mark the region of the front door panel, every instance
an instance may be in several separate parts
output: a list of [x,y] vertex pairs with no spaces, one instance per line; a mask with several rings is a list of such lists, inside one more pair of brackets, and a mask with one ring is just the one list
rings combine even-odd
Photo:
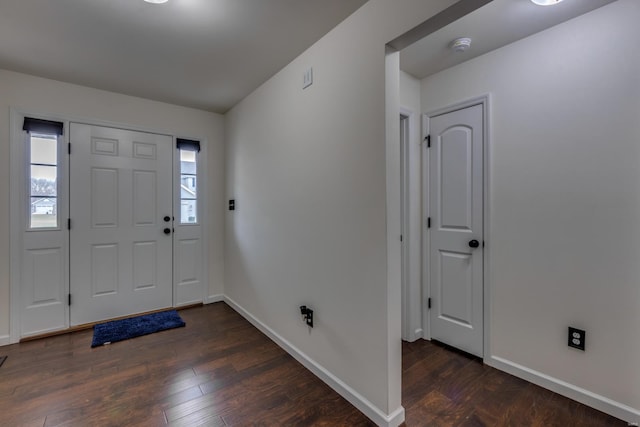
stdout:
[[70,237],[70,285],[72,300],[70,311],[71,325],[78,325],[172,306],[172,228],[162,220],[164,216],[172,216],[172,138],[168,136],[72,123],[70,129],[72,152],[70,159],[70,209],[72,213]]

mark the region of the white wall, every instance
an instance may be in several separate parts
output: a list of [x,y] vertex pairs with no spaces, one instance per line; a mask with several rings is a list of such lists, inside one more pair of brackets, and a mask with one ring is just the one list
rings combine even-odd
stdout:
[[400,75],[400,101],[401,111],[409,113],[410,139],[408,150],[408,161],[406,165],[408,201],[408,223],[404,238],[404,242],[408,265],[408,273],[405,279],[406,287],[403,298],[403,340],[414,341],[423,336],[422,306],[424,301],[422,292],[421,227],[422,200],[421,169],[422,139],[421,112],[421,81],[401,70]]
[[223,249],[224,170],[223,119],[221,115],[123,95],[2,70],[0,72],[0,342],[4,342],[9,334],[10,309],[9,304],[9,157],[9,126],[10,106],[29,112],[111,122],[186,137],[206,138],[208,145],[208,198],[209,227],[207,231],[209,243],[209,295],[218,295],[223,293],[224,264]]
[[[399,253],[399,218],[388,218],[386,210],[385,81],[385,43],[422,22],[455,1],[404,0],[400,1],[370,0],[359,10],[226,114],[227,196],[236,199],[237,211],[227,213],[225,255],[225,293],[230,299],[349,387],[385,416],[400,411],[400,283],[395,264],[387,266],[387,220],[396,233],[389,252]],[[303,303],[316,309],[316,326],[310,333],[300,319],[298,307]],[[303,71],[310,66],[314,69],[314,84],[306,90],[301,89]],[[397,128],[398,109],[396,104],[394,115]],[[394,278],[388,286],[387,272]]]
[[[620,0],[598,10],[428,78],[422,81],[422,109],[428,112],[490,91],[492,98],[490,152],[490,233],[486,241],[490,250],[491,321],[491,360],[504,368],[512,367],[568,383],[570,388],[577,387],[614,401],[614,406],[626,405],[640,420],[640,341],[637,336],[640,322],[640,56],[632,40],[640,39],[640,1]],[[569,324],[586,330],[586,353],[567,348],[567,328]]]

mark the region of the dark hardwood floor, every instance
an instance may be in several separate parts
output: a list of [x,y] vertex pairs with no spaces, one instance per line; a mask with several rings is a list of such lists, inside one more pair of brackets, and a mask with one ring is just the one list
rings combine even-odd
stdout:
[[427,341],[420,340],[413,343],[403,343],[403,405],[406,410],[406,426],[451,426],[468,427],[485,426],[588,427],[627,426],[627,423],[523,380],[487,366],[479,359],[461,352]]
[[[93,331],[82,331],[0,348],[0,354],[9,356],[0,370],[0,426],[198,426],[242,426],[251,425],[274,426],[369,426],[374,424],[225,304],[218,303],[179,312],[188,326],[93,349],[89,348]],[[403,345],[403,404],[407,411],[407,426],[590,426],[627,425],[622,422],[518,379],[485,366],[477,360],[434,344],[422,341]]]

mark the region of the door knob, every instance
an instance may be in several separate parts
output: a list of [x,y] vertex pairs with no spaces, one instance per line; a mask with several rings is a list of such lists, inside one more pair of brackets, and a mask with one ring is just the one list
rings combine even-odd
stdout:
[[164,219],[163,217],[164,222],[168,222],[172,219],[171,218],[170,216],[164,216]]
[[171,229],[170,228],[166,228],[163,230],[164,234],[169,235],[171,233]]
[[468,242],[469,247],[474,248],[478,248],[479,246],[479,241],[474,239]]

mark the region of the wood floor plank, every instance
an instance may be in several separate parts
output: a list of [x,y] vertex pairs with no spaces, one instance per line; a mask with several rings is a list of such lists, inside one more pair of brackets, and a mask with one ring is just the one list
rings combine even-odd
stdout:
[[[2,353],[9,356],[0,370],[0,426],[129,426],[154,427],[168,425],[177,427],[202,425],[217,427],[257,425],[262,426],[373,426],[370,420],[223,302],[189,309],[179,312],[188,326],[91,349],[92,330],[88,330],[2,347]],[[403,404],[406,410],[406,426],[461,426],[468,427],[535,426],[590,427],[623,426],[627,424],[595,410],[482,364],[478,359],[431,342],[421,340],[413,343],[403,343]]]
[[625,422],[483,364],[477,358],[433,342],[420,340],[413,343],[403,343],[403,402],[406,412],[406,426],[505,427],[555,427],[588,427],[627,426]]

